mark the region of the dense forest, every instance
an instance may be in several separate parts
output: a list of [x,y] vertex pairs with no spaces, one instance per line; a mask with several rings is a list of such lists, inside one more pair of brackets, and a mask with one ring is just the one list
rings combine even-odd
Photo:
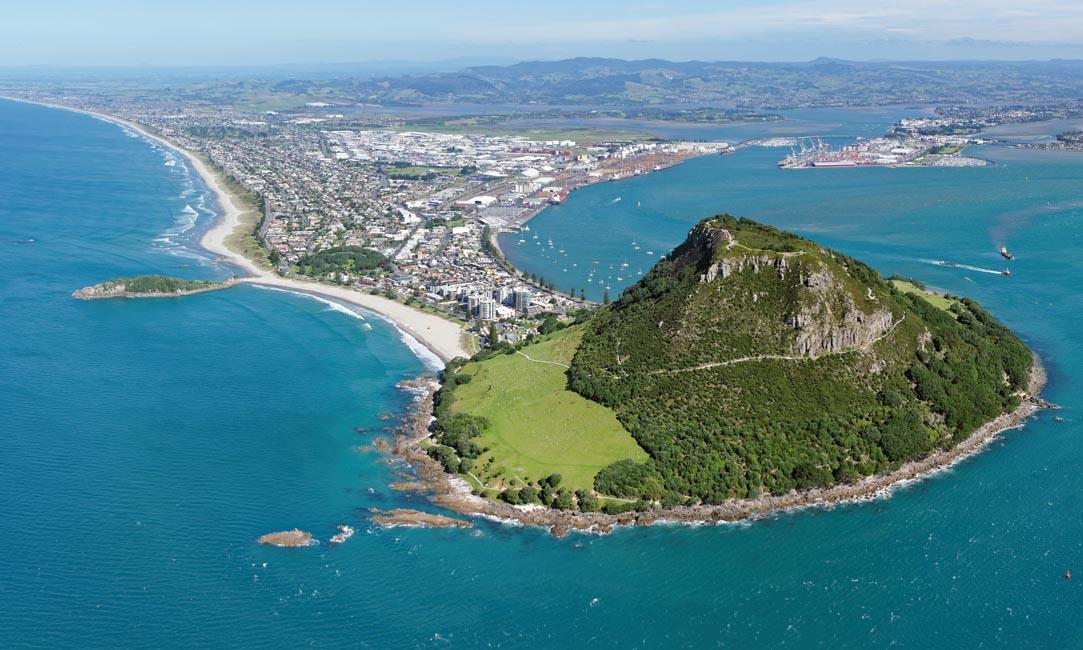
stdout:
[[1032,364],[1031,351],[972,300],[962,299],[941,310],[917,295],[899,292],[868,266],[801,238],[746,220],[722,215],[700,223],[681,246],[591,321],[568,373],[570,388],[615,410],[620,420],[652,458],[643,465],[619,460],[598,474],[595,486],[600,493],[660,500],[666,503],[719,503],[728,499],[850,482],[957,443],[983,423],[1017,406]]

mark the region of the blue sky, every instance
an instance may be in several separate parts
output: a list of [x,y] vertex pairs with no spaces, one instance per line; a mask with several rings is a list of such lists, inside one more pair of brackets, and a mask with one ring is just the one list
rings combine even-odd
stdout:
[[583,56],[717,60],[807,60],[821,56],[855,59],[1018,59],[1083,58],[1083,3],[1078,0],[983,1],[883,0],[806,0],[645,2],[605,0],[550,0],[532,3],[419,0],[375,3],[365,0],[239,0],[139,0],[15,0],[6,4],[0,19],[0,65],[245,65],[386,60],[434,61],[474,56],[503,62]]

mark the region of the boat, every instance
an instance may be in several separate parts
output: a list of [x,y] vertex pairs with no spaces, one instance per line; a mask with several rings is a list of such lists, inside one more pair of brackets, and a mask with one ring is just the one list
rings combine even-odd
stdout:
[[951,267],[957,267],[960,265],[959,264],[951,262],[943,261],[938,261],[937,264],[942,266]]
[[1005,269],[1005,270],[1001,272],[1001,275],[1007,276],[1011,276],[1011,272],[1009,269]]
[[1012,260],[1016,257],[1011,253],[1005,247],[1001,247],[1000,253],[1002,257],[1008,260]]

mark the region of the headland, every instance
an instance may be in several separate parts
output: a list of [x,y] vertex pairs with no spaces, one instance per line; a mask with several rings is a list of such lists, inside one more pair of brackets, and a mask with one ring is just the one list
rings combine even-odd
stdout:
[[931,301],[915,288],[904,292],[861,262],[788,232],[719,214],[696,224],[687,239],[612,305],[573,325],[542,328],[540,338],[450,364],[430,408],[436,424],[418,417],[396,448],[416,466],[432,468],[421,474],[440,493],[437,502],[453,509],[564,529],[660,521],[733,521],[785,509],[869,498],[973,453],[1000,431],[1020,425],[1035,409],[1050,406],[1038,397],[1045,376],[1032,351],[974,301],[963,297]]

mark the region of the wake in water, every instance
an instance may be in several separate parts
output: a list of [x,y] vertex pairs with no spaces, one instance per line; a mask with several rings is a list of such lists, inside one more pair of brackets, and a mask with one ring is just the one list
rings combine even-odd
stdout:
[[917,261],[924,263],[949,268],[958,268],[978,272],[997,275],[1003,275],[1002,271],[993,270],[964,264],[948,263],[943,263],[943,261],[924,259],[920,259]]

